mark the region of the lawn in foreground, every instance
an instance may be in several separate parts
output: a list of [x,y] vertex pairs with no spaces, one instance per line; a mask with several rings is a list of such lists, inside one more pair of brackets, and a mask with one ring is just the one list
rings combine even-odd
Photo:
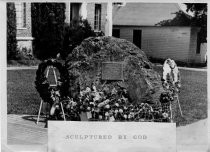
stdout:
[[[185,125],[197,121],[201,119],[207,118],[207,72],[190,71],[184,70],[180,70],[181,74],[181,78],[182,84],[181,92],[179,96],[184,118],[178,117],[178,125]],[[40,98],[34,86],[34,82],[35,78],[36,70],[8,70],[7,73],[7,110],[8,114],[26,114],[33,115],[38,113],[39,106],[40,102]],[[162,72],[162,67],[155,67],[155,69],[161,76]]]

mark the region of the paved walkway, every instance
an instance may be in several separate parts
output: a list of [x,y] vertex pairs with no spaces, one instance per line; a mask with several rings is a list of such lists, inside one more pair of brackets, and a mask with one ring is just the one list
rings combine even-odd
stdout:
[[37,118],[36,116],[23,115],[19,115],[9,114],[7,116],[8,119],[6,120],[8,121],[7,126],[7,134],[8,144],[28,145],[35,144],[47,144],[47,128],[45,128],[45,125],[44,118],[41,118],[41,120],[38,124],[38,125],[35,123]]
[[[38,125],[35,124],[37,116],[22,115],[18,115],[10,114],[8,116],[8,131],[7,129],[8,135],[8,144],[35,145],[39,144],[40,145],[46,146],[47,142],[47,128],[44,128],[45,126],[44,118],[42,118]],[[180,127],[177,128],[177,151],[180,152],[188,151],[189,152],[202,152],[200,151],[206,152],[207,146],[207,119],[205,119],[189,125]],[[210,131],[209,134],[210,136]]]
[[209,120],[205,119],[186,126],[182,126],[177,128],[177,151],[180,152],[207,152],[208,146],[206,145],[210,144],[208,142],[208,136],[210,136],[210,133],[208,129],[208,121]]

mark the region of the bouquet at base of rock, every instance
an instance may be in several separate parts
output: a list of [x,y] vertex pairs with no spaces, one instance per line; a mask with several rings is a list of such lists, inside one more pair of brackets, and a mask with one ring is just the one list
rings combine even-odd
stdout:
[[79,111],[77,107],[77,103],[73,101],[73,99],[68,98],[70,97],[65,98],[61,98],[60,91],[61,90],[55,89],[51,89],[51,97],[53,101],[53,103],[50,110],[50,119],[53,120],[64,120],[64,114],[66,119],[67,120],[76,121],[80,121]]
[[65,115],[67,120],[75,121],[79,121],[81,120],[80,117],[79,112],[78,103],[73,100],[73,99],[68,98],[64,100],[63,99],[64,107]]
[[141,103],[141,104],[135,106],[134,109],[135,107],[134,112],[135,112],[134,115],[134,121],[152,121],[153,119],[153,109],[149,104],[145,103]]
[[50,119],[57,120],[62,119],[61,115],[59,114],[62,114],[60,108],[60,103],[59,105],[60,101],[59,103],[60,99],[60,91],[56,89],[51,88],[50,92],[52,101],[53,101],[53,103],[50,110]]
[[95,86],[94,85],[92,89],[88,87],[84,90],[80,92],[80,103],[79,101],[80,106],[80,110],[87,113],[88,120],[89,119],[103,121],[110,121],[123,120],[127,120],[128,118],[128,113],[127,111],[129,103],[128,99],[123,96],[123,93],[119,92],[123,90],[117,90],[116,88],[112,88],[110,91],[108,87],[104,87],[104,89],[102,91],[98,92]]
[[[88,120],[103,121],[153,121],[154,117],[153,116],[154,111],[150,105],[146,103],[139,103],[133,104],[125,97],[127,92],[125,89],[121,90],[117,90],[116,88],[112,88],[112,90],[108,90],[108,88],[105,89],[105,93],[104,91],[100,92],[97,92],[97,90],[94,86],[95,90],[88,87],[85,90],[81,91],[80,95],[81,95],[79,104],[80,106],[80,111],[86,112]],[[119,91],[123,91],[123,93],[121,92]]]
[[170,105],[174,100],[174,98],[172,92],[163,92],[163,94],[162,92],[160,96],[160,100],[162,111],[162,120],[165,122],[169,122],[170,120],[170,115],[171,111],[170,109]]

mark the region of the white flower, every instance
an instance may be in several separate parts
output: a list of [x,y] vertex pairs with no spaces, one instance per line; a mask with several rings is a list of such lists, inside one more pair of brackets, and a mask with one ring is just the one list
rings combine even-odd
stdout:
[[128,116],[125,114],[124,117],[126,120]]
[[114,106],[119,107],[119,104],[117,103],[114,104],[116,105]]
[[162,114],[164,118],[168,118],[169,114],[168,116],[168,113],[163,112],[165,113]]
[[99,119],[102,120],[103,116],[102,118],[102,115],[99,115]]
[[120,111],[118,112],[123,113],[123,110],[121,109],[118,110]]
[[108,111],[107,113],[106,111],[105,116],[108,117],[109,115]]
[[88,86],[86,89],[87,94],[89,92],[91,92],[91,90]]
[[118,113],[118,110],[117,109],[113,112]]
[[97,92],[96,87],[97,86],[93,86],[93,91],[96,92]]
[[107,109],[111,108],[110,107],[110,105],[108,104],[104,107]]
[[97,101],[101,99],[101,97],[98,91],[97,93],[96,91],[95,96],[93,99],[93,101]]
[[106,104],[107,104],[111,101],[108,99],[107,99],[103,102]]

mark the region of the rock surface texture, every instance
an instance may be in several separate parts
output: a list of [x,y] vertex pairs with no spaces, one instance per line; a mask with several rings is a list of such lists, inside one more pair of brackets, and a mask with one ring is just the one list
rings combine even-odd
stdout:
[[[148,60],[144,52],[132,43],[126,40],[112,37],[93,37],[83,40],[80,46],[76,47],[70,55],[67,58],[65,63],[69,73],[70,77],[70,85],[69,92],[70,96],[75,97],[79,92],[79,91],[91,86],[93,83],[98,90],[111,90],[118,87],[124,87],[128,92],[130,100],[135,103],[136,102],[158,103],[159,101],[160,95],[163,91],[161,79],[160,75],[155,71],[154,71],[152,63]],[[122,62],[124,66],[123,70],[124,82],[120,81],[105,81],[101,79],[102,62]]]

